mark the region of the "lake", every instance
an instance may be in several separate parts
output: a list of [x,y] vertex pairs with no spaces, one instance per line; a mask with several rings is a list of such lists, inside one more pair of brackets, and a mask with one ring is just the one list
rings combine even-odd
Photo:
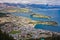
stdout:
[[34,18],[30,16],[32,13],[13,13],[13,15],[26,17],[29,18],[33,19],[31,20],[42,21],[54,21],[58,23],[58,26],[50,26],[39,24],[35,24],[37,25],[33,28],[39,29],[48,30],[54,32],[60,32],[60,10],[58,9],[45,9],[35,8],[31,8],[32,12],[38,14],[46,15],[47,16],[51,16],[53,18],[49,19],[38,18]]

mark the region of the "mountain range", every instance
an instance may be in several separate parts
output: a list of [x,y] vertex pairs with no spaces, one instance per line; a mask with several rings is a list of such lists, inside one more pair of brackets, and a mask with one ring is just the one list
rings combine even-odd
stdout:
[[25,4],[13,3],[0,3],[0,8],[2,4],[2,7],[13,6],[14,7],[25,8],[36,8],[47,9],[60,9],[60,5],[54,5],[42,4]]

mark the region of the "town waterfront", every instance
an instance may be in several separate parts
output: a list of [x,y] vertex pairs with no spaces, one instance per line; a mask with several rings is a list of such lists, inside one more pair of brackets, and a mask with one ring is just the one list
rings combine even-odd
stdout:
[[52,16],[51,17],[50,19],[39,18],[35,18],[31,17],[31,15],[32,13],[13,13],[13,15],[20,16],[27,17],[33,20],[40,21],[54,21],[58,23],[58,25],[56,26],[50,26],[38,24],[36,24],[35,28],[38,29],[48,30],[54,32],[60,32],[60,10],[58,9],[43,9],[37,8],[33,8],[31,9],[33,13],[40,14],[48,16]]

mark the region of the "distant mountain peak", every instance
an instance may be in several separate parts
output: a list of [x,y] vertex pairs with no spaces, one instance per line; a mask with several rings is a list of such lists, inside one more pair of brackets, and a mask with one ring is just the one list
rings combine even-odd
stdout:
[[27,7],[32,8],[39,8],[48,9],[59,8],[60,8],[60,5],[54,5],[42,4],[26,4],[14,3],[0,3],[0,7],[2,4],[2,7],[12,6],[15,7],[19,7],[23,8]]

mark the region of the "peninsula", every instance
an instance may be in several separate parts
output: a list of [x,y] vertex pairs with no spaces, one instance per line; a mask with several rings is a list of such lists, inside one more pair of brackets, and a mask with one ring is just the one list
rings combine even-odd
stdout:
[[29,24],[33,24],[34,25],[39,24],[46,25],[53,26],[57,26],[59,24],[57,22],[51,21],[31,21],[33,22],[29,22]]
[[35,13],[31,15],[32,17],[37,18],[43,18],[50,19],[52,17],[43,15],[39,14],[35,14]]

